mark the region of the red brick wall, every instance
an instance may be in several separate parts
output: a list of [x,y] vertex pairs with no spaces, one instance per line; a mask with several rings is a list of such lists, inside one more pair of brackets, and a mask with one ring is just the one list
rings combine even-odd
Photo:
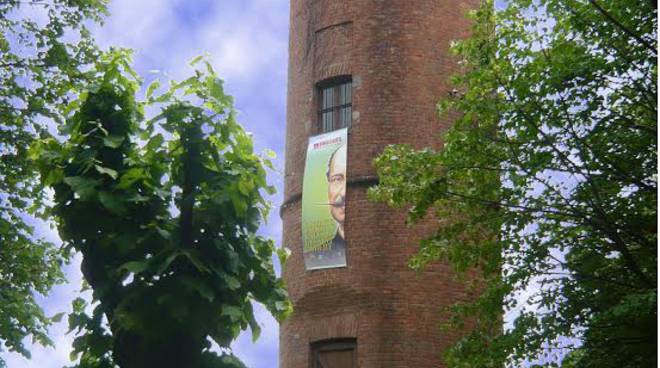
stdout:
[[[432,219],[411,229],[404,224],[404,213],[366,200],[366,188],[358,179],[376,175],[371,161],[389,143],[408,143],[416,147],[441,146],[440,134],[452,122],[438,118],[435,106],[440,97],[448,93],[447,77],[456,69],[456,62],[448,56],[449,41],[465,36],[469,27],[463,13],[477,4],[477,0],[291,0],[290,49],[285,180],[285,203],[281,210],[284,228],[283,245],[291,249],[292,255],[284,268],[284,275],[294,306],[293,316],[280,327],[280,368],[305,368],[309,366],[310,343],[325,339],[348,337],[357,338],[358,367],[365,368],[405,367],[441,367],[440,352],[456,339],[456,334],[444,334],[439,331],[440,307],[464,297],[462,287],[454,279],[447,265],[438,264],[418,274],[406,267],[407,260],[415,251],[418,240],[434,228]],[[301,234],[301,195],[304,164],[308,137],[316,133],[315,83],[337,75],[353,75],[353,122],[349,131],[347,204],[346,208],[347,268],[305,271],[302,255]]]

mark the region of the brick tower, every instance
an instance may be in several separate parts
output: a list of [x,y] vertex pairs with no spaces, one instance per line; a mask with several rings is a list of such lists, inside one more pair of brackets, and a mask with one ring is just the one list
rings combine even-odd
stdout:
[[[449,41],[467,36],[469,28],[464,12],[477,6],[477,0],[291,0],[285,191],[281,214],[283,221],[283,244],[293,252],[283,271],[295,312],[280,328],[280,368],[327,368],[442,367],[440,352],[458,338],[455,334],[444,334],[439,330],[440,308],[464,296],[462,287],[451,279],[449,266],[437,264],[418,274],[407,267],[407,258],[417,250],[413,245],[434,227],[432,221],[409,229],[404,223],[404,213],[367,200],[366,189],[377,182],[371,161],[390,143],[408,143],[417,148],[428,146],[438,147],[440,135],[452,122],[438,118],[435,103],[449,92],[448,76],[456,70],[456,61],[448,56]],[[320,209],[305,210],[305,196],[314,189],[323,197],[327,185],[328,201],[309,201]],[[310,160],[311,150],[334,144],[339,147],[344,139],[344,147],[325,151],[327,156]],[[328,212],[324,219],[316,221],[318,231],[304,230],[313,222],[306,219],[313,211]],[[331,189],[334,183],[340,183],[341,175],[334,176],[344,159],[345,191]],[[307,239],[325,239],[316,249],[306,245]],[[313,168],[318,179],[307,179]],[[323,232],[323,226],[331,226],[331,233]],[[332,135],[334,131],[345,131],[344,135]]]

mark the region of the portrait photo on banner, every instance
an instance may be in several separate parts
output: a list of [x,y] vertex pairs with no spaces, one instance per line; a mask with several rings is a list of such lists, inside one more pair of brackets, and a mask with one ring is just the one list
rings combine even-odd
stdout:
[[308,270],[346,266],[346,245],[344,229],[345,215],[346,183],[347,151],[347,129],[345,128],[315,136],[309,138],[303,182],[302,205],[302,241],[305,266]]

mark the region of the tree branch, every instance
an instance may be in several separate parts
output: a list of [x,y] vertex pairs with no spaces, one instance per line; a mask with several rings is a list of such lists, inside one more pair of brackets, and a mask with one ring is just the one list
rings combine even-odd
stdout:
[[657,54],[657,49],[652,45],[629,29],[617,20],[608,12],[597,3],[596,0],[589,0],[589,3],[597,10],[606,18],[618,28],[622,31],[642,44],[650,50],[655,54]]
[[194,243],[193,224],[193,215],[195,200],[198,189],[200,179],[201,163],[201,152],[200,145],[203,138],[201,129],[195,119],[180,130],[180,134],[183,149],[182,166],[183,183],[182,186],[180,224],[181,243],[183,248],[192,248]]

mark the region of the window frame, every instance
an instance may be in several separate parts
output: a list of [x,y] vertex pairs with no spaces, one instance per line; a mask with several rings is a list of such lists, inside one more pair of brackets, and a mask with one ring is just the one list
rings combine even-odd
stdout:
[[[315,106],[316,110],[317,120],[316,128],[318,133],[324,133],[344,128],[350,128],[352,119],[353,94],[352,75],[343,75],[326,79],[316,84],[316,102]],[[324,92],[328,90],[332,91],[332,101],[330,106],[326,106],[326,96]],[[328,113],[331,118],[330,127],[324,119]],[[348,88],[344,90],[344,96],[348,95],[348,100],[341,101],[343,88]],[[342,126],[342,117],[344,125]],[[343,116],[341,114],[348,114]]]
[[317,341],[310,344],[310,368],[317,368],[316,364],[317,362],[319,353],[351,350],[353,353],[353,367],[357,367],[357,338],[337,338],[335,339],[330,339]]

